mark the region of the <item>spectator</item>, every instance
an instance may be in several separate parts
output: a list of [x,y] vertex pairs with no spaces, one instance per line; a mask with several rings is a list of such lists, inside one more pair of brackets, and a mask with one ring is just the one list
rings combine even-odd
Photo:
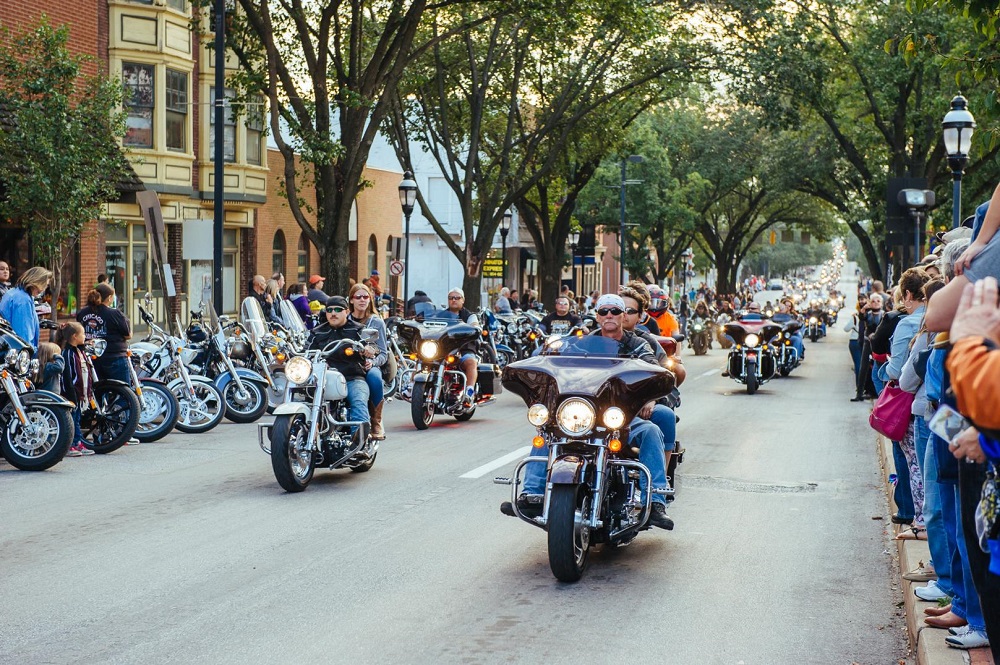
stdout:
[[115,299],[115,291],[109,283],[98,284],[88,295],[86,306],[77,313],[77,321],[83,325],[87,339],[103,339],[107,344],[104,353],[95,359],[93,364],[100,379],[112,379],[131,384],[131,373],[128,365],[129,361],[127,356],[128,346],[127,341],[132,335],[131,324],[122,312],[111,306]]
[[48,286],[52,273],[44,267],[35,266],[27,270],[18,280],[16,288],[9,289],[0,300],[0,315],[10,323],[14,333],[34,347],[38,347],[40,335],[39,319],[34,306],[34,298],[43,293]]
[[9,264],[4,261],[0,261],[0,300],[5,293],[13,287],[10,280],[11,274],[11,270]]
[[325,283],[325,277],[315,274],[309,277],[308,284],[308,299],[311,310],[315,313],[324,307],[329,297],[323,290]]
[[312,329],[315,324],[315,320],[312,314],[308,301],[306,283],[294,283],[287,288],[286,296],[302,319],[307,329]]
[[512,309],[510,301],[510,290],[506,287],[502,287],[494,305],[494,311],[498,313],[508,314],[512,313]]

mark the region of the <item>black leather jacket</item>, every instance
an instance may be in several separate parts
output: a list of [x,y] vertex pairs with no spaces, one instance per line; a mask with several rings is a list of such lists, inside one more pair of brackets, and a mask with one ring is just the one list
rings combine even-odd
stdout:
[[[361,342],[361,332],[363,328],[356,322],[349,320],[341,328],[333,328],[327,322],[312,329],[309,344],[309,349],[322,349],[329,344],[344,339],[348,339]],[[366,375],[364,355],[355,354],[348,359],[340,354],[335,354],[328,359],[328,364],[342,373],[347,380],[358,379],[364,379]]]

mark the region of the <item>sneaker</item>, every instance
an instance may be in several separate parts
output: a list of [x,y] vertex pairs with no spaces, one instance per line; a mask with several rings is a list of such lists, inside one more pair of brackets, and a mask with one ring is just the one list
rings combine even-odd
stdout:
[[968,624],[960,627],[953,627],[948,629],[949,634],[954,636],[961,637],[974,629]]
[[65,456],[66,457],[78,457],[84,455],[80,450],[84,448],[81,446],[74,446],[76,445],[70,447]]
[[465,402],[470,405],[474,403],[475,399],[475,389],[472,387],[467,387],[465,393]]
[[903,579],[913,582],[926,582],[937,579],[936,573],[932,565],[928,564],[924,564],[921,560],[916,568],[902,575]]
[[913,589],[914,593],[919,599],[930,602],[935,602],[948,596],[937,586],[936,581],[931,580],[925,587],[916,587]]
[[138,445],[141,443],[139,439],[134,437],[131,437],[126,443],[126,445]]
[[666,508],[665,504],[658,502],[654,502],[651,507],[650,515],[648,519],[648,524],[667,530],[672,530],[674,527],[674,522],[666,513]]
[[948,646],[961,649],[969,649],[985,647],[989,646],[989,640],[984,630],[970,630],[961,635],[951,635],[945,638],[945,641]]
[[81,454],[84,456],[94,455],[95,451],[81,444],[80,449],[81,447]]

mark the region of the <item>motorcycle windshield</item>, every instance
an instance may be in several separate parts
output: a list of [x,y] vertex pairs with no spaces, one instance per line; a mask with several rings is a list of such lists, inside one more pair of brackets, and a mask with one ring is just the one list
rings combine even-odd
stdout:
[[279,304],[279,314],[287,330],[293,334],[306,334],[307,330],[301,316],[295,308],[294,304],[289,299],[282,299]]
[[616,341],[596,336],[571,336],[557,339],[547,345],[541,355],[512,363],[504,369],[502,377],[503,386],[521,397],[527,405],[543,403],[553,412],[564,397],[571,395],[583,396],[593,401],[600,411],[614,405],[621,408],[630,420],[646,402],[668,395],[675,385],[674,375],[659,366],[641,360],[617,357],[618,345]]
[[258,342],[263,339],[267,332],[267,327],[265,323],[263,312],[258,300],[253,297],[247,297],[242,301],[240,312],[240,321],[243,326],[248,332],[254,342]]

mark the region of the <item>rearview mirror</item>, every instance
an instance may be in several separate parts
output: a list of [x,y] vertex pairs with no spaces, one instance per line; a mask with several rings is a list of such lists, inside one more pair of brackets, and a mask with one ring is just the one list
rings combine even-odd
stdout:
[[373,342],[377,340],[379,335],[378,330],[367,328],[361,331],[361,336],[362,340],[366,342]]

